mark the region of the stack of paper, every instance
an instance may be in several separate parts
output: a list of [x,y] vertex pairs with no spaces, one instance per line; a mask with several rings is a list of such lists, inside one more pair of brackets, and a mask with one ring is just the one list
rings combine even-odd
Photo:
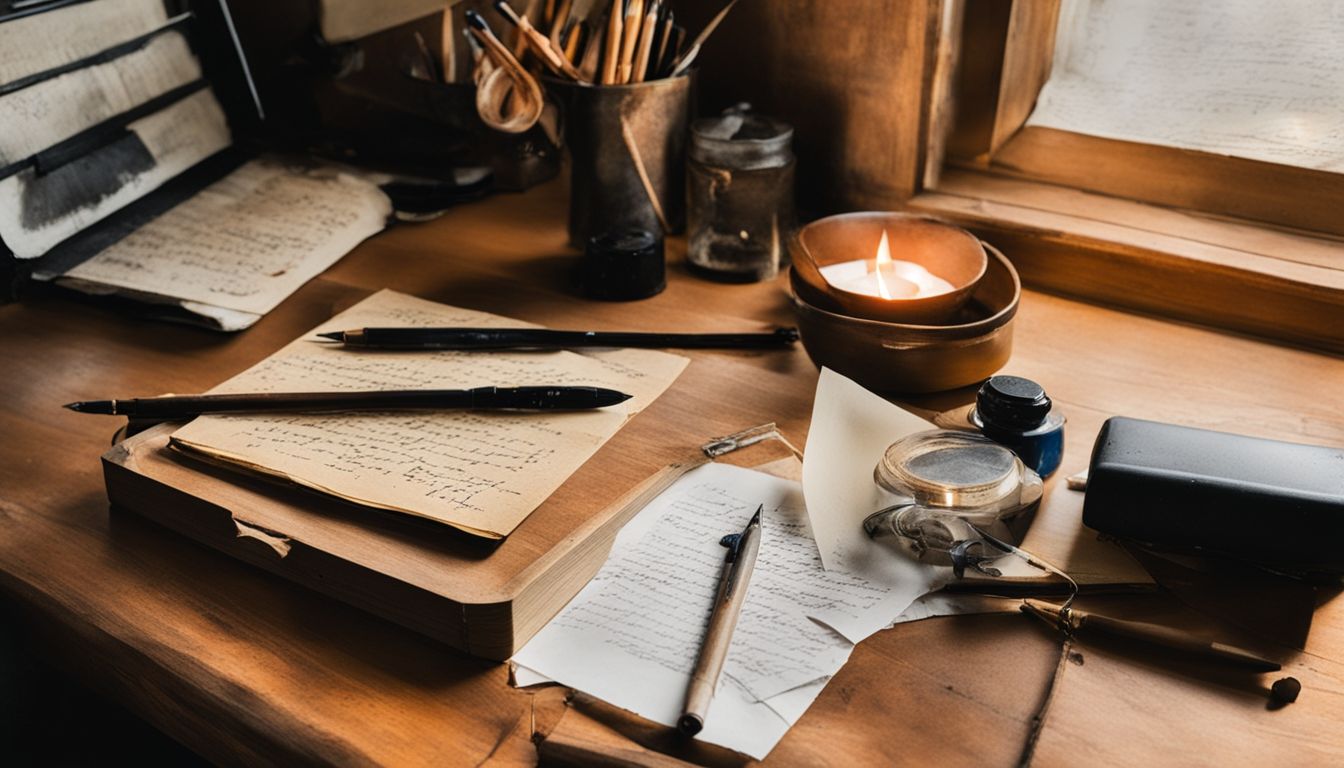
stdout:
[[939,569],[911,564],[901,583],[882,583],[851,572],[824,569],[809,527],[800,484],[745,469],[713,463],[690,472],[635,517],[618,536],[610,557],[595,579],[513,659],[519,685],[551,678],[663,724],[674,725],[681,712],[689,677],[707,626],[725,552],[717,543],[722,535],[738,531],[763,503],[763,539],[746,601],[705,727],[697,737],[762,759],[800,717],[850,655],[855,643],[889,624],[917,598],[939,583]]
[[505,537],[632,417],[663,393],[688,363],[686,358],[654,350],[633,350],[487,352],[357,350],[324,340],[314,334],[367,327],[516,327],[528,324],[494,315],[444,305],[384,290],[335,317],[212,391],[216,393],[393,390],[547,385],[598,386],[629,393],[633,398],[617,406],[590,411],[529,413],[448,411],[321,414],[216,415],[198,418],[172,435],[172,446],[237,467],[274,476],[356,503],[434,520],[489,539]]

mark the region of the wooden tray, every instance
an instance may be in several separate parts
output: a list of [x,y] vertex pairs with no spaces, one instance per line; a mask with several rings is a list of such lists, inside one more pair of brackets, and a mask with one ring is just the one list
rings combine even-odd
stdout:
[[[313,492],[208,464],[166,447],[174,425],[160,425],[117,444],[102,457],[107,494],[114,507],[142,515],[199,542],[477,656],[504,660],[528,640],[597,572],[622,524],[683,472],[703,460],[697,448],[706,440],[774,419],[762,409],[781,398],[766,396],[784,378],[730,357],[697,358],[667,393],[623,428],[503,542],[489,542],[431,522],[348,504]],[[769,449],[754,449],[732,463],[761,458]],[[805,411],[806,402],[788,403],[792,412]],[[801,440],[805,433],[784,427],[791,438]]]

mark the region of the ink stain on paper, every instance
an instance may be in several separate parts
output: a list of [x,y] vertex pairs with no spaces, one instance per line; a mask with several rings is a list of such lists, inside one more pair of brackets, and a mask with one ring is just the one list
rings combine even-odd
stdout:
[[154,168],[157,162],[137,134],[128,132],[114,141],[40,176],[29,170],[22,174],[21,225],[28,230],[39,229],[82,209],[93,207],[114,194],[138,176]]

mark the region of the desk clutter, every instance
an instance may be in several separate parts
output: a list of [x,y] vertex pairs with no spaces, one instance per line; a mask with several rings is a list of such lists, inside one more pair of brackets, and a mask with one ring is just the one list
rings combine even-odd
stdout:
[[0,263],[28,280],[52,283],[93,295],[114,296],[140,303],[147,313],[233,332],[249,327],[296,290],[387,224],[398,206],[417,216],[440,210],[484,187],[489,179],[468,175],[450,182],[416,181],[301,156],[265,154],[249,133],[264,115],[245,57],[237,43],[227,5],[191,7],[171,17],[163,0],[101,0],[91,3],[45,3],[0,14],[0,111],[6,126],[0,146]]
[[[443,17],[440,52],[416,29],[416,79],[440,86],[459,80],[454,44],[467,41],[478,121],[525,144],[540,135],[570,151],[567,234],[584,299],[670,305],[685,274],[727,284],[778,280],[774,305],[741,310],[796,318],[797,326],[616,329],[617,304],[558,329],[382,288],[203,393],[89,392],[66,409],[129,421],[101,464],[110,503],[258,567],[414,630],[463,653],[507,663],[516,688],[557,682],[690,738],[764,760],[867,639],[898,623],[954,613],[1020,612],[1060,633],[1066,661],[1074,640],[1117,636],[1252,675],[1282,669],[1282,655],[1090,609],[1097,593],[1156,591],[1142,557],[1184,562],[1202,557],[1304,581],[1344,574],[1344,453],[1115,415],[1101,425],[1084,483],[1064,464],[1069,405],[1026,376],[1005,374],[1024,288],[1012,260],[979,236],[945,222],[894,211],[840,213],[795,226],[793,127],[740,106],[693,121],[699,52],[737,2],[730,0],[692,37],[668,0],[503,0]],[[99,0],[0,14],[0,260],[25,263],[32,278],[88,294],[126,298],[218,330],[245,331],[357,246],[398,219],[421,220],[493,187],[487,170],[438,167],[432,179],[266,150],[248,138],[238,102],[263,112],[239,43],[218,47],[229,7],[171,14],[163,0]],[[379,21],[348,0],[324,0],[321,33],[336,42],[426,19],[440,4],[402,0]],[[794,376],[799,344],[819,370],[802,452],[771,422],[780,376]],[[914,411],[889,398],[932,394],[952,411]],[[1297,698],[1302,687],[1289,677],[1273,688],[1281,703]],[[752,461],[747,451],[769,446],[773,461]],[[730,292],[744,287],[696,283],[696,290]],[[733,359],[771,362],[737,371]]]

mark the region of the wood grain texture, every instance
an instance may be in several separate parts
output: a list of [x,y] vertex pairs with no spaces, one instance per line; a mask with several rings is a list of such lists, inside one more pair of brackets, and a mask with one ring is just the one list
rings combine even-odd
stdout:
[[[699,56],[701,102],[711,113],[745,100],[766,114],[778,117],[795,126],[800,202],[806,207],[825,211],[889,207],[914,193],[923,170],[924,128],[940,3],[936,0],[850,0],[842,5],[819,3],[744,2],[735,7]],[[679,22],[686,6],[692,35],[723,4],[717,0],[700,0],[676,5]]]
[[1344,349],[1344,241],[1157,207],[1059,187],[963,171],[946,172],[938,189],[912,198],[907,207],[957,222],[999,246],[1018,268],[1026,285],[1093,301],[1336,352]]
[[1344,175],[1196,151],[1097,137],[1050,128],[1030,126],[1023,128],[995,152],[988,167],[1000,173],[1108,194],[1129,199],[1224,215],[1336,235],[1344,235]]
[[1056,0],[964,0],[964,21],[959,29],[948,30],[959,52],[960,66],[956,72],[954,96],[956,118],[950,129],[948,148],[951,154],[964,159],[984,162],[1021,128],[1034,106],[1038,93],[1049,75],[1060,3]]
[[[481,661],[229,558],[134,516],[108,512],[99,465],[114,421],[63,411],[59,403],[120,393],[196,392],[243,370],[370,291],[381,287],[560,327],[698,331],[763,328],[791,321],[783,282],[725,286],[693,279],[684,269],[682,241],[670,240],[669,289],[646,302],[611,304],[582,301],[569,283],[577,256],[567,249],[561,184],[517,196],[501,196],[460,208],[429,224],[396,227],[372,238],[245,333],[233,336],[146,322],[67,295],[40,295],[0,308],[1,397],[0,499],[0,595],[31,619],[25,625],[57,663],[190,747],[222,764],[326,763],[420,765],[517,764],[538,694],[508,688],[505,666]],[[1105,416],[1121,414],[1316,444],[1344,445],[1344,415],[1337,407],[1344,360],[1026,291],[1018,315],[1014,356],[1005,370],[1040,380],[1070,419],[1062,476],[1084,467],[1097,429]],[[866,641],[766,762],[772,764],[1014,764],[1057,657],[1057,642],[1023,616],[954,617],[899,626]],[[1296,713],[1204,706],[1206,681],[1186,676],[1163,678],[1162,695],[1141,698],[1127,685],[1157,675],[1146,668],[1162,661],[1119,659],[1105,681],[1079,690],[1078,701],[1109,719],[1095,727],[1071,715],[1061,719],[1060,746],[1087,731],[1087,752],[1107,764],[1138,753],[1157,757],[1174,733],[1190,755],[1217,754],[1251,722],[1282,763],[1304,763],[1324,753],[1300,739],[1306,728],[1340,731],[1339,708],[1315,691],[1338,685],[1335,665],[1344,662],[1344,600],[1322,595],[1306,648],[1323,678],[1311,678]],[[770,402],[744,403],[735,398],[735,379],[707,377],[668,395],[678,408],[740,410],[745,423],[766,409],[796,445],[805,440],[817,373],[802,350],[780,354],[695,352],[691,369],[717,370],[712,359],[757,377]],[[676,740],[667,730],[630,719],[620,729],[638,742],[695,762],[739,764],[739,759]],[[698,435],[695,423],[642,433],[640,416],[622,432],[642,437],[626,449],[660,462]],[[1077,524],[1076,503],[1054,479],[1047,493],[1062,531],[1082,542],[1094,538]],[[969,401],[969,390],[920,399],[920,406],[943,410]],[[1048,721],[1040,756],[1056,754]]]

